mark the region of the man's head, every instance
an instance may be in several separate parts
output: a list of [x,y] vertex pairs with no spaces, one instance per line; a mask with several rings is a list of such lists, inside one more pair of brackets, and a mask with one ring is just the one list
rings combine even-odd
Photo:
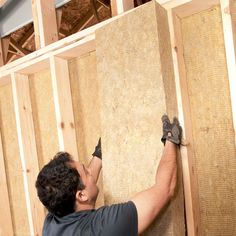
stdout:
[[58,152],[54,157],[48,164],[44,166],[38,175],[36,182],[36,186],[39,199],[48,210],[50,212],[60,217],[64,216],[73,212],[79,210],[79,208],[83,209],[91,205],[95,205],[96,198],[98,193],[98,189],[94,180],[92,176],[88,170],[82,165],[78,162],[74,161],[69,153],[63,152]]

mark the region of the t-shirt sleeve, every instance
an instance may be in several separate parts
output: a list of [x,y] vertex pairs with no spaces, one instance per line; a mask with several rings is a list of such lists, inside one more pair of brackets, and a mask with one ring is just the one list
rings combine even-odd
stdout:
[[94,223],[96,224],[96,228],[100,228],[101,235],[104,236],[122,236],[120,235],[129,236],[137,236],[138,234],[138,224],[137,211],[136,207],[132,201],[130,201],[126,203],[115,204],[110,206],[103,207],[97,210],[97,212]]

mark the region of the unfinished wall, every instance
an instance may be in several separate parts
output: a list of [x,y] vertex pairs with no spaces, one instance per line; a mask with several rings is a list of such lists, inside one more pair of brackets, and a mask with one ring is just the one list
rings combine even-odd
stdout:
[[182,30],[185,62],[186,64],[187,80],[192,122],[196,168],[199,188],[200,212],[200,220],[202,232],[199,235],[214,236],[226,235],[229,236],[236,235],[236,187],[235,183],[236,177],[236,156],[234,135],[228,78],[227,74],[221,16],[219,5],[210,9],[183,19],[182,20]]
[[[99,81],[97,79],[96,62],[97,64],[95,51],[80,57],[76,58],[69,61],[69,67],[71,87],[73,106],[74,115],[75,119],[75,124],[76,134],[79,156],[79,160],[87,165],[91,159],[91,155],[93,152],[100,136],[101,136],[100,113]],[[99,179],[98,184],[100,191],[97,201],[97,206],[101,206],[104,202],[103,197],[103,192],[102,179]]]
[[[2,139],[3,152],[5,163],[6,172],[7,178],[8,190],[10,201],[11,214],[12,218],[13,224],[14,235],[18,236],[22,236],[29,235],[29,229],[27,212],[25,200],[24,188],[22,170],[20,158],[18,142],[16,128],[15,115],[12,94],[11,84],[5,85],[7,86],[0,87],[0,124]],[[0,230],[2,225],[6,223],[3,220],[0,224]],[[1,205],[6,203],[2,202],[1,201]],[[1,211],[1,215],[5,213]],[[5,219],[2,215],[1,219]]]
[[[153,1],[100,29],[96,33],[96,46],[98,79],[101,83],[101,112],[103,161],[104,198],[106,204],[129,200],[135,193],[151,186],[155,181],[155,175],[158,163],[164,146],[160,141],[162,133],[161,122],[161,116],[167,112],[172,115],[176,113],[177,108],[172,65],[167,19],[165,11]],[[167,210],[155,222],[145,235],[184,235],[184,224],[182,191],[179,191],[177,200],[168,206]]]
[[40,166],[42,168],[44,164],[48,163],[48,162],[59,150],[58,140],[57,136],[56,123],[55,112],[53,100],[52,88],[50,70],[49,69],[30,75],[29,77],[31,97],[32,109],[33,116],[37,148],[38,157]]

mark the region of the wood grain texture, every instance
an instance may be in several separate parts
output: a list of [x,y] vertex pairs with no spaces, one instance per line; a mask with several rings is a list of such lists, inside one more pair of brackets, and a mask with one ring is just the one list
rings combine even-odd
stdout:
[[[101,84],[101,118],[103,149],[103,174],[105,203],[110,204],[115,202],[126,201],[137,192],[149,187],[154,183],[156,170],[163,148],[160,138],[162,133],[160,117],[167,112],[171,116],[176,115],[177,110],[175,89],[172,64],[170,41],[166,11],[153,1],[127,14],[96,32],[96,46],[98,78]],[[175,200],[161,214],[145,235],[184,235],[184,224],[182,191],[179,191]]]
[[196,169],[198,178],[200,207],[200,221],[203,231],[202,235],[236,235],[236,188],[235,184],[236,174],[236,157],[234,134],[228,77],[227,73],[221,14],[219,6],[210,9],[186,18],[182,20],[182,30],[187,79],[192,121]]
[[[11,85],[10,84],[6,86],[0,87],[0,110],[1,130],[3,150],[6,172],[9,196],[10,198],[11,216],[13,221],[13,225],[14,235],[20,236],[23,235],[30,235],[29,226],[27,216],[27,210],[25,200],[23,178],[19,150],[17,137],[16,124],[14,110],[13,100],[12,96]],[[5,213],[1,207],[1,212],[0,210],[1,217],[5,217]],[[5,205],[2,201],[1,206]],[[6,223],[7,222],[2,222],[1,225]]]
[[45,215],[44,208],[40,201],[38,199],[37,192],[35,187],[35,183],[39,170],[39,165],[38,160],[36,143],[35,134],[33,122],[31,101],[30,97],[28,76],[26,75],[16,73],[12,73],[11,77],[12,83],[12,90],[15,112],[17,133],[18,137],[19,149],[21,160],[21,164],[23,171],[24,184],[28,217],[30,228],[30,233],[36,235],[40,234],[42,231],[43,223]]

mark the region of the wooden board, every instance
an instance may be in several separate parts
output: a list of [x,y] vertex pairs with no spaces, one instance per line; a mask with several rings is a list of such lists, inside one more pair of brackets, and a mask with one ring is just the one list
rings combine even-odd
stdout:
[[199,189],[200,219],[201,227],[203,231],[201,235],[236,235],[236,187],[235,183],[236,175],[236,157],[234,134],[228,77],[227,76],[225,52],[220,7],[214,7],[208,10],[183,19],[182,20],[182,29],[184,53],[189,99],[192,122],[195,158]]
[[[0,112],[1,128],[3,151],[5,161],[5,165],[7,176],[8,189],[10,200],[11,211],[13,223],[14,235],[19,236],[26,235],[30,235],[25,199],[23,179],[22,170],[19,152],[17,136],[14,110],[12,94],[11,88],[10,84],[0,88]],[[1,217],[4,217],[5,212],[1,211]],[[4,202],[0,205],[5,204]]]
[[[98,140],[101,135],[100,118],[100,107],[99,86],[99,82],[97,78],[96,63],[96,56],[95,52],[93,52],[83,56],[69,61],[69,66],[71,87],[73,108],[75,120],[75,125],[77,141],[77,146],[79,154],[79,160],[87,165],[91,159],[91,155],[93,152]],[[97,200],[97,206],[101,206],[104,202],[103,198],[102,183],[102,179],[99,179],[99,185],[100,193]]]
[[58,141],[57,137],[56,122],[55,113],[53,100],[51,78],[50,71],[49,69],[30,75],[29,78],[32,107],[32,111],[33,115],[35,132],[37,149],[40,167],[40,168],[50,160],[56,153],[59,149]]
[[[141,7],[106,26],[96,32],[97,58],[97,64],[98,78],[101,84],[101,117],[103,148],[103,175],[105,204],[129,200],[132,195],[154,184],[156,170],[163,146],[160,140],[162,132],[160,117],[167,112],[171,116],[176,115],[177,107],[172,64],[170,41],[166,11],[153,1]],[[182,191],[178,191],[178,196],[159,217],[145,235],[184,235],[184,224]]]

